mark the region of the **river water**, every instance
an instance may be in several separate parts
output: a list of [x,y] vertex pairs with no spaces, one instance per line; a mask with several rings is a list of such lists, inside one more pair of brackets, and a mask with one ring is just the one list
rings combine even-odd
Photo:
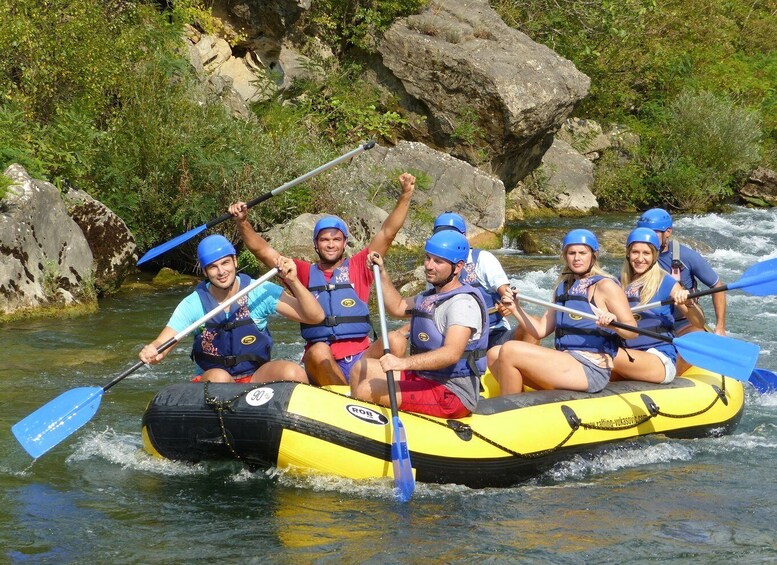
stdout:
[[[734,435],[718,438],[673,441],[659,436],[616,445],[591,457],[578,457],[525,484],[505,489],[472,490],[458,485],[419,485],[410,504],[396,503],[389,481],[357,482],[328,477],[298,479],[275,470],[253,474],[232,463],[190,465],[154,460],[141,449],[140,422],[144,407],[158,389],[189,377],[188,343],[174,351],[162,365],[137,371],[106,394],[93,420],[34,463],[12,437],[9,427],[59,394],[76,386],[101,386],[135,362],[138,349],[155,336],[187,289],[150,293],[130,292],[101,302],[99,313],[74,319],[33,321],[2,326],[0,378],[0,563],[170,563],[223,561],[246,563],[506,562],[613,563],[648,561],[753,563],[777,560],[775,488],[777,457],[777,394],[760,395],[749,387],[744,415]],[[724,280],[733,282],[751,264],[777,256],[777,211],[736,210],[730,214],[677,218],[674,231],[710,245],[709,259]],[[773,297],[752,297],[739,290],[729,293],[728,325],[731,337],[751,340],[762,346],[760,367],[777,371],[777,303]],[[506,248],[498,253],[519,290],[546,299],[557,272],[556,260],[525,257]],[[293,325],[275,322],[276,356],[298,358],[302,344]],[[592,228],[629,229],[634,216],[586,219]],[[606,263],[614,273],[621,261],[611,258]],[[702,305],[712,314],[709,296]]]

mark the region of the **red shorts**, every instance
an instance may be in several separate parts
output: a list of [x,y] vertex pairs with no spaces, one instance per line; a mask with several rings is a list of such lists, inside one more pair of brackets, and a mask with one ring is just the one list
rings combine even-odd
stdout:
[[[253,373],[251,374],[237,377],[233,377],[234,383],[248,383],[252,379]],[[202,382],[202,375],[198,375],[191,379],[191,382],[195,383]]]
[[402,397],[400,408],[406,411],[420,413],[443,418],[460,418],[468,415],[471,411],[464,406],[459,398],[442,384],[419,376],[414,371],[400,371],[400,381],[396,383]]

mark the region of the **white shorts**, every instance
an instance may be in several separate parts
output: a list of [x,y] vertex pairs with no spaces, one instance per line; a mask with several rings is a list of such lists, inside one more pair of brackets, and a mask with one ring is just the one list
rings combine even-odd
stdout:
[[664,366],[665,370],[665,377],[661,384],[667,384],[672,382],[676,376],[676,367],[674,362],[667,356],[665,354],[654,348],[650,348],[645,352],[655,355],[660,359]]

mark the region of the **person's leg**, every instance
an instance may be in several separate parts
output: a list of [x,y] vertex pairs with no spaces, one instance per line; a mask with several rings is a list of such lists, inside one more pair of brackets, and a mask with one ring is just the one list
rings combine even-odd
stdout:
[[502,345],[497,345],[497,346],[489,348],[487,352],[487,366],[496,380],[499,381],[499,371],[498,360]]
[[[353,365],[350,376],[351,397],[369,401],[385,406],[389,405],[387,377],[378,359],[364,357]],[[401,402],[401,394],[397,386],[397,400],[398,406]],[[394,376],[395,382],[399,381],[400,375],[395,371]]]
[[206,381],[216,383],[233,383],[234,381],[232,375],[225,370],[218,368],[213,368],[215,369],[210,369],[204,372],[201,377],[200,382],[204,382]]
[[[676,361],[676,371],[677,375],[682,375],[685,371],[691,367],[691,364],[685,361],[679,354]],[[681,328],[676,331],[676,337],[680,337],[686,334],[704,330],[689,324]]]
[[660,383],[664,381],[666,377],[666,373],[664,364],[660,358],[654,354],[639,350],[629,349],[627,353],[624,349],[619,349],[614,360],[613,380],[620,378],[628,380],[633,380],[656,383]]
[[543,389],[550,390],[557,389],[583,391],[588,390],[588,381],[582,364],[567,353],[519,341],[510,341],[502,346],[497,362],[499,377],[500,388],[503,395],[523,392],[524,383],[536,389]]
[[[398,357],[406,357],[409,331],[409,324],[405,324],[404,326],[396,330],[388,332],[389,344],[390,353]],[[378,359],[384,355],[384,348],[382,338],[372,342],[370,346],[363,355],[366,357]]]
[[311,383],[318,386],[333,385],[342,385],[347,384],[346,378],[336,361],[327,342],[319,342],[313,344],[306,352],[303,358],[303,362]]
[[305,383],[309,382],[305,370],[299,364],[286,360],[274,360],[266,363],[257,369],[253,375],[250,382],[264,383],[278,381],[292,381]]
[[531,335],[527,332],[522,324],[518,324],[514,332],[513,339],[536,345],[540,345],[540,341]]

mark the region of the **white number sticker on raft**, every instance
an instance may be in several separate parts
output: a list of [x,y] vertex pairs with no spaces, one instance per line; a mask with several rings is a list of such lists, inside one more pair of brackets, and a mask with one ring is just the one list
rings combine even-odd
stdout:
[[273,398],[274,394],[273,389],[264,387],[252,390],[246,394],[246,403],[252,406],[260,406],[266,404]]
[[354,416],[365,422],[378,425],[385,425],[390,421],[382,414],[366,407],[357,405],[350,405],[350,404],[345,407],[349,413]]

